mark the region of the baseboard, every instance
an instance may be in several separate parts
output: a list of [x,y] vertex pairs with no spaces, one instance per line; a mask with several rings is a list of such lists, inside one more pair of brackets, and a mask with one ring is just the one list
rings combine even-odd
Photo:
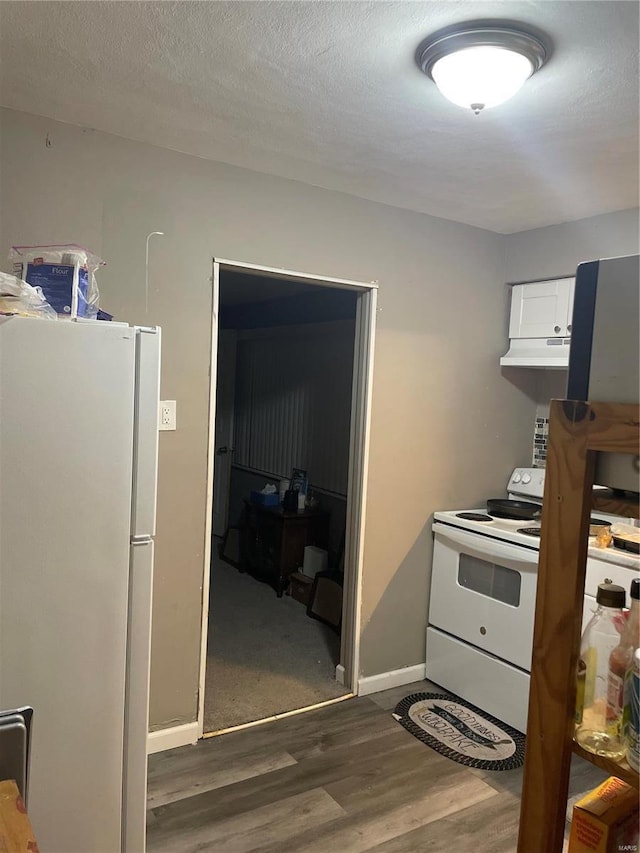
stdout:
[[426,675],[425,670],[425,663],[395,670],[368,677],[361,677],[358,682],[358,695],[361,696],[367,695],[425,679]]
[[337,664],[335,671],[335,676],[336,682],[344,686],[345,682],[345,669],[343,665]]
[[198,739],[198,726],[197,721],[155,731],[149,733],[147,741],[147,754],[152,754],[182,746],[196,743]]

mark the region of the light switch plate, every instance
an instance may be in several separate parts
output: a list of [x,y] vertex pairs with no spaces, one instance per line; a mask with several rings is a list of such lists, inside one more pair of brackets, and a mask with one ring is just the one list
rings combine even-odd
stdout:
[[159,420],[158,429],[162,431],[176,431],[176,400],[169,400],[167,401],[160,401],[159,406]]

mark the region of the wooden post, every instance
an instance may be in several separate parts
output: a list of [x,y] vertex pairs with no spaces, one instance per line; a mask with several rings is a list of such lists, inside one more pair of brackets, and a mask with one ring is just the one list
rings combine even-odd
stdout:
[[573,734],[576,685],[575,677],[581,630],[587,545],[596,454],[587,448],[592,412],[588,403],[553,400],[551,406],[538,577],[526,750],[518,848],[518,853],[558,853],[562,850]]

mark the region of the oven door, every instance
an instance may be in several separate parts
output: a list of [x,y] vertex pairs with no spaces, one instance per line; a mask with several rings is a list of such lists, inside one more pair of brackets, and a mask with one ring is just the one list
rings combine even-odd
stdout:
[[429,624],[530,672],[535,609],[538,555],[537,551],[436,522],[433,526],[435,537],[433,556],[429,616]]

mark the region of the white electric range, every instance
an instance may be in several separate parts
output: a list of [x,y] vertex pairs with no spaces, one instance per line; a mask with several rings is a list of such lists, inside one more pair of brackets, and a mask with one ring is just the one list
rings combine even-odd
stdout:
[[[485,508],[436,512],[432,528],[434,541],[426,649],[426,677],[524,733],[526,726],[540,538],[540,518],[518,519],[492,517]],[[596,605],[597,585],[607,579],[629,590],[632,578],[640,575],[640,556],[617,548],[597,548],[594,539],[589,539],[583,613],[583,628]],[[508,499],[542,506],[545,469],[516,468],[507,485]],[[595,512],[592,520],[617,522],[630,520]]]

